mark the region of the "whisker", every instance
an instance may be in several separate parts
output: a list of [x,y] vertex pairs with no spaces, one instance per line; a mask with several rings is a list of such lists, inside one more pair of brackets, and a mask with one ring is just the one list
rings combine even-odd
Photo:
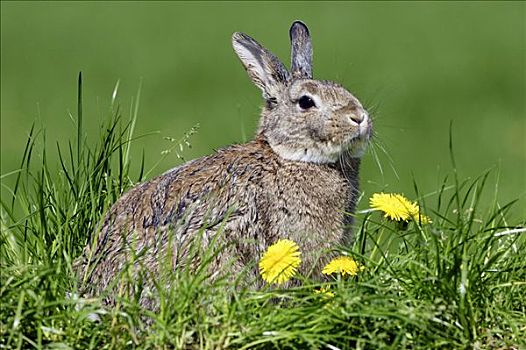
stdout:
[[372,142],[369,148],[369,149],[372,155],[383,179],[384,179],[384,173],[383,168],[382,166],[376,150],[374,142],[373,144]]
[[[348,147],[347,148],[346,146],[344,151],[340,153],[339,158],[340,167],[341,167],[343,174],[345,177],[347,181],[352,182],[353,180],[354,179],[350,176],[355,172],[354,166],[350,159],[351,157],[351,153]],[[343,143],[340,143],[340,147],[344,147]]]
[[374,145],[377,147],[384,153],[388,160],[388,163],[390,166],[397,179],[400,180],[399,174],[398,173],[394,165],[395,163],[393,159],[390,154],[383,145],[380,140],[375,138],[374,141]]

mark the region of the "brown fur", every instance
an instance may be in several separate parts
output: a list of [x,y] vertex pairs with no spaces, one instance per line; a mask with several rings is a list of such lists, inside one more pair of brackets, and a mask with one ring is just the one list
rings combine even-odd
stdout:
[[[302,253],[302,273],[312,272],[314,276],[319,276],[330,249],[351,239],[351,231],[344,225],[352,223],[352,217],[344,213],[354,211],[358,190],[359,158],[368,140],[371,128],[370,121],[358,100],[340,85],[331,82],[312,80],[310,37],[304,24],[295,22],[290,30],[293,47],[293,71],[290,75],[278,59],[245,34],[235,33],[233,37],[235,49],[253,81],[262,90],[267,102],[256,139],[246,144],[230,146],[209,156],[194,160],[134,188],[120,198],[107,214],[94,244],[86,249],[85,254],[78,264],[79,274],[84,276],[87,295],[96,295],[107,289],[134,256],[140,256],[133,272],[134,279],[139,275],[137,264],[142,265],[148,273],[156,275],[161,271],[162,257],[169,253],[172,271],[187,263],[188,251],[200,231],[201,246],[206,247],[212,243],[224,247],[210,264],[210,272],[238,273],[254,264],[268,247],[279,239],[287,238],[297,242]],[[307,93],[316,101],[316,106],[306,110],[298,107],[298,100]],[[248,278],[256,286],[263,283],[253,267]],[[155,299],[140,295],[142,305],[154,307]],[[144,280],[147,289],[153,289],[152,275]],[[198,259],[191,264],[200,264]]]

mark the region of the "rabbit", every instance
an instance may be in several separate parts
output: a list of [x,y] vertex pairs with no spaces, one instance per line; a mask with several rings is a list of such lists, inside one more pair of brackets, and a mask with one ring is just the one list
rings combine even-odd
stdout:
[[[129,190],[110,209],[103,220],[94,243],[86,248],[78,268],[88,295],[101,295],[123,270],[132,255],[139,256],[150,277],[142,283],[151,290],[162,260],[158,257],[171,249],[170,272],[182,267],[191,242],[200,232],[203,247],[213,244],[224,247],[210,263],[210,272],[224,271],[234,276],[249,268],[255,288],[261,288],[263,282],[254,263],[278,239],[290,239],[298,244],[302,253],[300,272],[309,272],[313,276],[320,276],[324,262],[319,253],[350,241],[352,217],[358,194],[358,175],[361,157],[365,151],[372,132],[371,118],[358,99],[345,88],[335,82],[312,79],[312,46],[309,30],[302,21],[294,21],[289,32],[291,43],[291,66],[289,71],[279,59],[248,35],[238,32],[232,35],[233,48],[253,83],[261,90],[264,100],[259,126],[255,138],[246,144],[231,145],[212,154],[186,163]],[[141,304],[152,308],[156,299],[140,295]],[[112,303],[111,295],[106,302]]]

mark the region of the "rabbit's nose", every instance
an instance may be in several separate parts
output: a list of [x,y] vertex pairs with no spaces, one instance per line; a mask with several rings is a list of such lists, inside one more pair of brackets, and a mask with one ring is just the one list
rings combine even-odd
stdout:
[[360,114],[356,114],[352,113],[350,116],[350,119],[359,125],[360,124],[363,122],[365,114],[361,113]]

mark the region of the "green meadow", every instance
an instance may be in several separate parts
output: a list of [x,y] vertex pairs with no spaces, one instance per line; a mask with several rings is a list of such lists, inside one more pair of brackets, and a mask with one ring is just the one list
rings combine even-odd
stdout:
[[[516,349],[526,348],[526,212],[526,4],[520,2],[11,2],[1,2],[1,95],[0,348],[38,349],[207,348],[429,349],[433,348]],[[335,247],[365,267],[356,277],[333,276],[324,284],[300,275],[301,287],[283,290],[273,286],[255,293],[220,280],[207,284],[206,268],[195,274],[181,270],[172,274],[178,288],[157,291],[162,302],[157,314],[140,308],[135,300],[121,296],[115,308],[105,308],[100,299],[80,300],[73,296],[80,287],[71,270],[72,261],[80,254],[105,211],[131,186],[221,147],[250,140],[254,134],[262,102],[259,90],[252,85],[229,44],[232,32],[241,31],[252,36],[289,65],[288,27],[297,18],[308,24],[313,38],[315,78],[334,80],[344,85],[361,100],[373,117],[375,133],[361,170],[361,192],[353,246]],[[369,210],[369,197],[378,192],[400,193],[417,202],[432,222],[398,225]],[[321,287],[333,290],[333,298],[313,292]],[[124,274],[122,284],[134,284]]]

